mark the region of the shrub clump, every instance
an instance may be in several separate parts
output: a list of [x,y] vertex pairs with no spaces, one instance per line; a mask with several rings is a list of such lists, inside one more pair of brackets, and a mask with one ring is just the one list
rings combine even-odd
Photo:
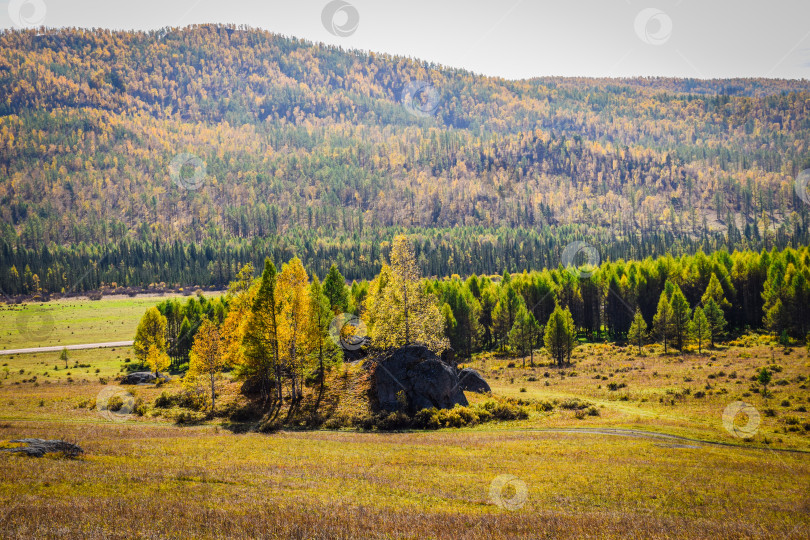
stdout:
[[204,399],[201,399],[200,395],[188,391],[175,394],[171,394],[164,390],[155,400],[153,404],[154,408],[159,409],[167,409],[175,407],[189,409],[193,411],[200,411],[206,408],[207,404]]
[[119,395],[115,395],[110,397],[107,403],[107,410],[115,412],[120,411],[124,404],[123,400]]
[[196,424],[201,422],[205,419],[205,415],[197,412],[191,411],[181,411],[172,416],[174,420],[178,425],[191,425]]
[[578,398],[573,398],[564,400],[559,404],[560,408],[568,410],[582,410],[592,406],[593,404],[587,401],[576,399]]

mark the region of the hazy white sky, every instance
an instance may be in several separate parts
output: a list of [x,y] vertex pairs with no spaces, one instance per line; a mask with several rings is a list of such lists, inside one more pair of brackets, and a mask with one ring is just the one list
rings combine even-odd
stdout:
[[774,0],[767,2],[731,0],[432,0],[385,1],[381,0],[142,0],[123,2],[115,0],[3,0],[6,8],[0,15],[0,26],[5,28],[43,25],[50,27],[74,26],[120,29],[149,29],[209,22],[245,24],[288,35],[354,48],[406,55],[490,75],[517,78],[548,75],[616,76],[655,75],[686,77],[737,77],[760,76],[810,79],[810,0]]

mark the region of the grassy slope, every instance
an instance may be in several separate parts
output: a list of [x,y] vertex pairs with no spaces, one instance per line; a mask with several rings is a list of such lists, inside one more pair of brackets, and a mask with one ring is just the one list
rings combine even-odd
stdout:
[[[795,376],[810,372],[805,350],[773,353],[783,370],[773,378],[789,384],[774,385],[768,402],[748,389],[754,368],[773,362],[767,344],[739,343],[705,357],[657,356],[653,347],[641,357],[631,350],[595,344],[578,350],[573,377],[546,366],[534,368],[506,367],[511,360],[480,356],[472,363],[487,374],[495,394],[546,400],[576,397],[596,403],[601,415],[577,420],[571,411],[535,412],[524,422],[490,423],[468,429],[410,433],[292,432],[269,435],[231,433],[225,423],[179,428],[159,416],[114,423],[76,404],[95,397],[105,386],[97,378],[110,377],[122,370],[130,348],[74,351],[70,359],[91,367],[53,370],[58,353],[0,358],[10,368],[7,379],[0,370],[0,442],[19,437],[65,438],[79,442],[88,453],[80,460],[32,459],[0,453],[0,503],[10,510],[0,517],[7,535],[57,536],[69,522],[71,534],[87,537],[200,536],[480,538],[525,537],[763,538],[808,537],[810,461],[806,455],[751,448],[743,445],[810,449],[810,432],[785,432],[785,417],[795,416],[810,422],[810,415],[794,410],[810,404]],[[763,416],[759,432],[750,444],[725,432],[720,419],[725,404],[742,398],[762,411],[772,407],[777,416]],[[666,432],[741,445],[732,447],[681,444],[667,440],[530,430],[613,427],[617,426]],[[516,476],[526,485],[528,501],[515,512],[497,507],[489,497],[493,480],[504,473]],[[349,367],[350,377],[334,380],[343,410],[358,411],[356,366]],[[138,386],[134,394],[150,404],[162,389]],[[220,382],[226,399],[236,385]],[[626,388],[610,392],[609,382],[626,383]],[[696,399],[697,389],[708,395]]]

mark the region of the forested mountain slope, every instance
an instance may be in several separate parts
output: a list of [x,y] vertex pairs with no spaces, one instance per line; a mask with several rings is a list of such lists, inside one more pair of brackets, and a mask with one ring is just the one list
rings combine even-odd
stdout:
[[[727,247],[768,248],[808,242],[808,206],[794,192],[795,175],[810,165],[810,82],[756,79],[704,81],[663,79],[612,80],[547,78],[507,81],[400,57],[338,49],[246,28],[200,26],[149,33],[88,30],[9,31],[0,34],[0,288],[10,294],[31,293],[32,281],[24,276],[26,265],[45,290],[96,288],[107,282],[140,286],[154,282],[225,284],[244,262],[297,255],[319,276],[335,261],[349,278],[372,276],[379,268],[380,240],[402,230],[413,234],[422,270],[429,275],[510,270],[557,265],[562,247],[576,238],[597,244],[604,259]],[[206,175],[184,182],[197,169],[186,167],[173,182],[170,165],[182,155],[196,156]],[[402,93],[417,83],[430,84],[412,104]]]

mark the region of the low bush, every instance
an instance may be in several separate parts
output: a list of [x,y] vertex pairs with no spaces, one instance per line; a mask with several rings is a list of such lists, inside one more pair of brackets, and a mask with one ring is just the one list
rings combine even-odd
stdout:
[[375,425],[379,430],[388,431],[410,428],[411,420],[405,413],[398,411],[396,412],[392,412],[387,415],[381,414]]
[[203,411],[208,405],[205,398],[207,394],[202,394],[186,391],[176,394],[170,394],[164,390],[155,400],[153,404],[154,408],[166,409],[176,407],[188,409],[195,411]]
[[425,429],[437,429],[441,427],[441,422],[439,418],[439,410],[435,408],[431,408],[429,409],[423,409],[417,412],[414,417],[413,422],[414,427]]
[[490,413],[493,419],[500,420],[507,420],[524,419],[528,418],[528,410],[523,406],[503,401],[487,400],[479,406]]
[[323,428],[332,430],[352,427],[358,424],[357,419],[353,416],[344,413],[340,413],[333,416],[324,421]]
[[115,412],[120,411],[124,404],[122,397],[115,395],[110,397],[107,403],[107,410]]
[[174,404],[174,397],[164,390],[155,400],[153,404],[154,408],[171,408]]
[[560,408],[568,410],[580,410],[585,409],[593,405],[593,404],[587,401],[580,400],[576,398],[572,398],[570,399],[566,399],[559,403]]
[[205,419],[205,415],[194,411],[182,410],[173,415],[174,421],[179,425],[191,425],[196,424],[201,422]]
[[536,410],[544,412],[548,412],[553,410],[554,408],[554,404],[549,401],[545,400],[542,400],[537,402],[535,406]]
[[251,403],[243,404],[233,403],[228,405],[224,411],[225,416],[230,420],[234,422],[244,422],[257,419],[262,416],[262,412],[255,404]]
[[144,416],[147,411],[147,407],[144,402],[142,398],[137,398],[134,404],[133,413],[139,416]]

